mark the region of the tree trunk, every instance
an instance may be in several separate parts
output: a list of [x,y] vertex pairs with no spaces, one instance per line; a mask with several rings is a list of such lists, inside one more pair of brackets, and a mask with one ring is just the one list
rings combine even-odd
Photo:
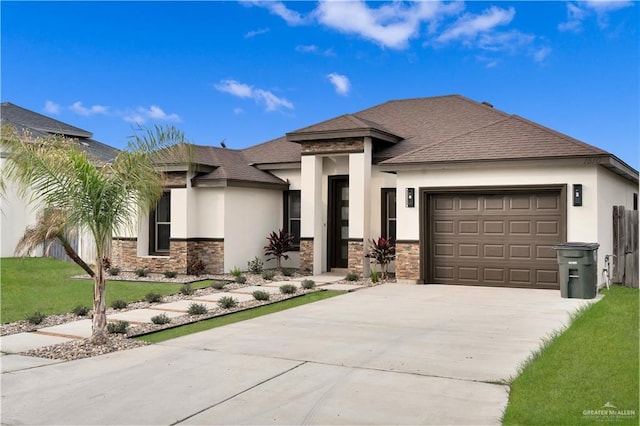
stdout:
[[95,278],[95,274],[93,270],[81,259],[77,253],[69,243],[67,239],[63,235],[58,235],[57,238],[61,243],[68,257],[70,258],[92,277]]
[[106,285],[103,267],[103,261],[101,256],[97,256],[97,272],[94,278],[94,295],[93,310],[92,333],[91,341],[95,344],[101,345],[107,342],[107,335],[106,298]]

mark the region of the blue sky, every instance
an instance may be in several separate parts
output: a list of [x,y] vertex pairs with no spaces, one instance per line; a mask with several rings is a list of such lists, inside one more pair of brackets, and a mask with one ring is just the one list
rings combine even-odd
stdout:
[[359,1],[301,2],[252,1],[228,2],[16,2],[1,1],[1,99],[50,116],[94,133],[94,139],[122,148],[136,125],[173,125],[184,131],[189,140],[200,145],[218,145],[224,140],[228,148],[242,148],[273,139],[287,132],[346,113],[354,112],[394,99],[456,94],[488,102],[504,112],[516,114],[611,152],[638,170],[639,166],[639,39],[640,5],[630,1],[556,2],[363,2]]

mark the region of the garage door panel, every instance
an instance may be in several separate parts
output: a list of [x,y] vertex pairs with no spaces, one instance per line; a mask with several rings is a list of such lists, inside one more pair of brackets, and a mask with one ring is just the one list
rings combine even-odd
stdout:
[[433,264],[429,271],[429,281],[446,283],[545,288],[558,288],[558,267],[553,246],[563,240],[564,219],[559,193],[514,193],[500,194],[434,194],[430,206],[430,239],[431,243],[430,260]]
[[548,212],[551,211],[555,212],[559,214],[561,213],[561,206],[559,197],[556,195],[546,194],[536,195],[536,209],[539,211],[544,211]]
[[479,235],[480,226],[477,220],[459,220],[458,223],[458,234],[475,235]]
[[536,248],[536,260],[546,260],[556,262],[557,257],[552,245],[538,245],[534,248]]
[[455,233],[454,222],[453,220],[436,220],[434,226],[434,233],[437,237],[438,234],[449,234],[453,235]]
[[487,267],[483,269],[483,281],[489,283],[497,284],[501,284],[505,282],[505,268],[495,268]]
[[484,220],[483,223],[483,231],[484,235],[505,235],[505,225],[504,221],[500,220]]
[[478,244],[469,244],[465,243],[458,245],[458,256],[462,258],[471,258],[478,259],[480,256],[480,249]]
[[530,245],[518,245],[511,244],[509,247],[509,258],[511,259],[528,260],[532,260],[532,249]]

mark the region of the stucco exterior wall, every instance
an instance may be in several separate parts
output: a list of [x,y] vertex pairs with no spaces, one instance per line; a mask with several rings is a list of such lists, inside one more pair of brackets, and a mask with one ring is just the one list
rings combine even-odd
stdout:
[[[397,223],[398,240],[419,240],[419,199],[413,209],[405,206],[404,199],[407,188],[415,188],[417,198],[420,188],[437,187],[456,187],[491,186],[500,187],[522,185],[550,185],[567,184],[567,240],[572,241],[580,241],[593,242],[598,240],[597,225],[597,195],[598,187],[597,182],[598,174],[595,166],[588,167],[570,166],[538,166],[500,167],[496,166],[482,169],[469,168],[465,169],[456,168],[430,171],[416,171],[398,172],[397,179],[398,202],[397,207],[398,223]],[[573,207],[572,202],[571,186],[574,184],[583,184],[583,207]]]
[[[0,211],[1,257],[14,257],[16,245],[24,233],[26,227],[35,224],[37,220],[37,207],[28,204],[17,194],[15,185],[7,185],[5,196],[0,197]],[[33,252],[31,255],[37,257],[42,256],[42,248]]]
[[[224,236],[225,240],[224,261],[224,269],[226,273],[236,266],[242,270],[247,270],[247,262],[257,256],[264,261],[263,247],[267,244],[266,238],[272,231],[276,231],[282,227],[283,207],[282,191],[249,188],[227,187],[225,193],[224,213],[225,221]],[[283,266],[292,267],[297,267],[294,263],[294,258],[282,264]],[[264,263],[266,268],[275,266],[275,262]]]
[[[600,246],[598,253],[598,258],[599,272],[604,268],[604,257],[608,254],[613,254],[613,206],[623,206],[629,210],[633,210],[633,194],[639,192],[637,185],[621,177],[602,167],[597,170],[598,177],[597,222],[598,242]],[[600,273],[599,280],[603,280]]]

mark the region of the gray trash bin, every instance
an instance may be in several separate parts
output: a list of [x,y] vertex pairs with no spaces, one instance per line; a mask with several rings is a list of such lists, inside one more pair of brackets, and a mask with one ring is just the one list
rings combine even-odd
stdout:
[[566,298],[572,298],[591,299],[595,297],[597,292],[597,251],[599,247],[599,243],[567,242],[553,247],[556,251],[559,268],[559,274],[561,297]]

